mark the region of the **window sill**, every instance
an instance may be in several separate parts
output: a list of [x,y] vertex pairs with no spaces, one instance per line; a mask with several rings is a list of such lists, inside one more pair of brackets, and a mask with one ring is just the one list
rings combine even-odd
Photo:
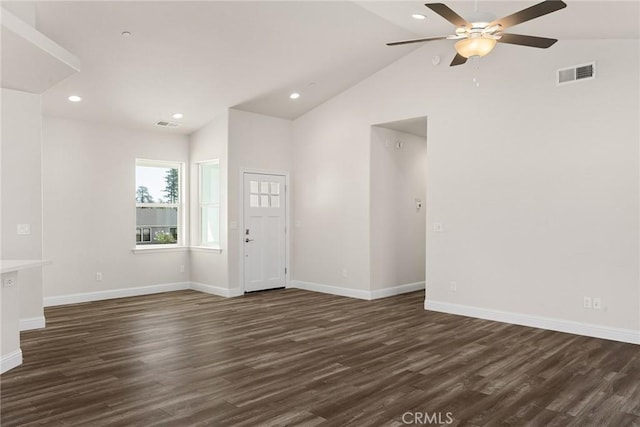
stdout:
[[189,250],[189,248],[184,246],[162,245],[158,245],[154,247],[137,247],[131,250],[134,254],[151,253],[179,252],[185,252]]
[[222,253],[222,248],[217,247],[205,246],[193,246],[188,249],[192,252],[211,253]]

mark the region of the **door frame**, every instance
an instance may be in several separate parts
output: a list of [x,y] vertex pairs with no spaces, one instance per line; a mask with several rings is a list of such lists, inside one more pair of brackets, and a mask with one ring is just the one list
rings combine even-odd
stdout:
[[239,216],[239,234],[238,238],[239,248],[239,281],[241,295],[245,293],[244,270],[244,232],[245,228],[244,207],[244,175],[248,173],[253,174],[259,174],[284,176],[285,180],[285,227],[286,231],[285,240],[285,266],[286,270],[285,277],[285,288],[289,288],[291,271],[290,264],[291,230],[290,221],[290,177],[288,171],[267,170],[250,168],[240,168],[239,173],[239,204],[238,208]]

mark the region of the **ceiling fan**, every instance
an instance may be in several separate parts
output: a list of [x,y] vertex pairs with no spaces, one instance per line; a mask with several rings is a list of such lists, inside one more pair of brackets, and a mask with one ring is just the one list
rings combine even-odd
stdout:
[[388,43],[387,46],[392,46],[446,39],[459,40],[455,45],[456,55],[449,66],[454,66],[464,64],[468,58],[475,56],[485,56],[493,50],[497,42],[541,48],[547,48],[553,45],[557,39],[507,33],[502,32],[508,28],[562,9],[568,5],[560,0],[547,0],[495,21],[479,14],[470,23],[443,3],[429,3],[424,5],[455,25],[456,29],[454,35],[433,37]]

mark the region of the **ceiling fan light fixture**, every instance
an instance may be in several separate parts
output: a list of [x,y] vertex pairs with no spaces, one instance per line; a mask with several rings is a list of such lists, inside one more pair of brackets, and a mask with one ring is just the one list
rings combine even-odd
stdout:
[[484,37],[472,37],[470,38],[466,38],[459,41],[455,44],[455,49],[457,53],[466,58],[469,58],[475,56],[484,56],[490,53],[494,48],[497,42],[496,39]]

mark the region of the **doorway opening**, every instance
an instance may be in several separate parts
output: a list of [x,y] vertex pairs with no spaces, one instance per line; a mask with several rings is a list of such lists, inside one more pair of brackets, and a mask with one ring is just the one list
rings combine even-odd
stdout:
[[371,128],[370,204],[371,220],[371,279],[373,291],[399,287],[404,292],[425,288],[426,266],[426,234],[427,226],[426,209],[427,149],[427,116],[375,125]]

